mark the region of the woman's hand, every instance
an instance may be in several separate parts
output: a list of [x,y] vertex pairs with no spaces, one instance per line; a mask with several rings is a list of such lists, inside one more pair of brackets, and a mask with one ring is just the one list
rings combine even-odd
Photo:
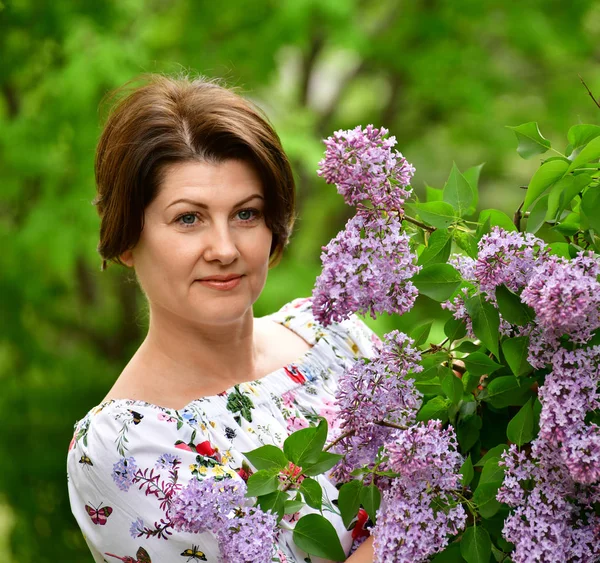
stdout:
[[372,563],[374,559],[373,542],[373,537],[371,536],[365,540],[359,547],[346,561],[346,563]]

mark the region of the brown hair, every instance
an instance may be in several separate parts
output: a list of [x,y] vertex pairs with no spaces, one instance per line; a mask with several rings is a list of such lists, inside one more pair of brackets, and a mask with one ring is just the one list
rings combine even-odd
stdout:
[[278,262],[287,243],[294,220],[295,186],[290,165],[277,134],[259,109],[243,97],[213,81],[197,78],[146,75],[127,84],[109,97],[112,107],[97,148],[95,167],[97,196],[94,201],[101,219],[99,252],[103,259],[102,270],[109,260],[121,264],[120,255],[136,245],[144,225],[144,210],[156,196],[166,165],[188,161],[221,162],[227,159],[242,159],[251,163],[260,175],[265,192],[265,219],[274,236],[270,255],[270,266]]

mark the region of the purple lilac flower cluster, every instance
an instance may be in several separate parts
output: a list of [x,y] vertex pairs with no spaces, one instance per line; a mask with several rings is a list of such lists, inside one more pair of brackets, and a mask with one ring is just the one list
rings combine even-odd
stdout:
[[346,481],[351,478],[350,473],[360,467],[373,465],[379,450],[393,434],[394,430],[393,426],[406,426],[413,423],[422,401],[421,393],[414,387],[412,378],[404,379],[411,373],[417,373],[423,369],[419,364],[421,354],[413,345],[413,340],[398,330],[384,335],[384,343],[378,355],[371,360],[363,359],[356,362],[340,379],[336,396],[336,402],[341,420],[340,429],[343,437],[336,446],[336,452],[346,455],[333,472],[333,477],[339,481]]
[[466,523],[466,514],[462,505],[456,496],[460,488],[460,468],[463,460],[457,450],[456,437],[452,426],[443,431],[441,422],[431,420],[426,424],[420,423],[405,430],[396,430],[387,443],[385,450],[389,457],[388,467],[400,475],[392,481],[391,487],[384,492],[382,507],[377,514],[377,526],[373,529],[375,559],[376,563],[416,563],[430,560],[430,556],[444,549],[448,544],[448,538],[463,529]]
[[572,479],[559,451],[548,441],[539,438],[533,443],[531,454],[520,451],[514,445],[502,456],[506,471],[504,482],[496,498],[514,508],[505,521],[503,533],[507,541],[514,543],[515,550],[510,557],[517,563],[563,561],[596,562],[600,557],[600,517],[595,514],[592,505],[600,501],[600,489],[580,486]]
[[391,151],[396,144],[395,136],[386,138],[388,131],[384,128],[378,129],[369,124],[364,130],[359,126],[352,130],[339,130],[325,141],[326,150],[325,158],[319,163],[318,173],[330,184],[336,184],[338,191],[344,198],[348,205],[355,205],[368,199],[373,205],[396,210],[400,210],[405,201],[410,195],[411,191],[408,187],[415,170],[398,151]]
[[[497,498],[514,509],[505,522],[504,537],[515,545],[515,551],[511,556],[516,563],[534,561],[596,561],[600,555],[600,520],[591,507],[600,500],[600,426],[588,421],[589,413],[600,408],[600,346],[589,346],[593,333],[600,328],[600,261],[591,253],[581,253],[572,260],[550,255],[542,241],[531,236],[496,228],[480,240],[478,260],[462,259],[455,265],[474,285],[453,302],[445,304],[457,317],[470,321],[464,301],[473,293],[481,293],[495,305],[495,290],[501,283],[520,295],[521,301],[532,308],[537,317],[525,327],[512,327],[502,319],[501,330],[504,334],[521,334],[529,337],[529,361],[534,368],[550,368],[538,395],[541,404],[540,431],[529,453],[519,452],[514,445],[502,459],[506,469],[504,481]],[[571,349],[563,348],[565,341]]]
[[194,533],[212,532],[217,537],[222,558],[225,563],[264,563],[271,562],[275,537],[276,517],[269,512],[264,512],[257,508],[249,507],[245,497],[246,487],[245,482],[231,479],[219,480],[209,478],[202,480],[192,480],[173,501],[168,513],[175,530]]
[[347,131],[339,131],[326,140],[326,157],[321,161],[319,173],[330,183],[335,183],[347,204],[357,206],[357,214],[348,221],[344,229],[324,248],[322,254],[323,270],[316,282],[313,294],[313,309],[316,318],[324,325],[344,320],[356,312],[373,316],[382,312],[402,314],[412,308],[418,292],[409,279],[421,269],[416,264],[416,256],[410,249],[409,238],[402,230],[403,204],[412,191],[409,185],[414,170],[398,152],[391,149],[397,143],[393,137],[385,138],[389,131],[369,126],[364,130],[360,127]]
[[359,312],[373,316],[384,312],[402,314],[411,309],[418,293],[410,278],[421,269],[415,263],[415,258],[410,249],[408,236],[401,232],[401,220],[392,214],[386,218],[366,213],[359,213],[349,220],[345,228],[325,247],[322,255],[323,269],[316,282],[313,297],[313,310],[316,318],[325,325],[347,319],[352,313]]

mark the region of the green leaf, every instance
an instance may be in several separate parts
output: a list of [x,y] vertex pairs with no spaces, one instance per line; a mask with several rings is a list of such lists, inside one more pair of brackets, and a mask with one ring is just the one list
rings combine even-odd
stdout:
[[312,555],[333,561],[344,561],[346,556],[335,529],[329,520],[319,514],[309,514],[302,517],[296,524],[293,533],[293,541],[299,548]]
[[565,236],[572,236],[582,228],[586,229],[581,224],[585,212],[582,208],[581,214],[575,213],[570,213],[558,224],[551,229]]
[[539,198],[533,207],[527,220],[526,227],[526,232],[534,234],[544,225],[548,209],[549,195],[545,195]]
[[363,486],[360,496],[360,501],[370,518],[375,523],[376,521],[376,514],[381,502],[381,493],[376,485]]
[[551,143],[541,135],[537,122],[528,122],[514,127],[508,126],[508,128],[514,131],[517,137],[519,143],[517,149],[518,154],[524,159],[528,159],[539,154],[542,154],[551,148]]
[[475,376],[480,376],[486,374],[491,374],[504,366],[494,361],[485,354],[481,352],[474,352],[462,359],[463,360],[468,371]]
[[532,309],[521,301],[520,297],[511,291],[505,285],[501,285],[496,288],[495,295],[500,313],[507,322],[520,326],[524,326],[534,318],[534,313]]
[[431,419],[437,419],[444,423],[448,422],[448,409],[451,403],[449,400],[439,396],[434,397],[422,406],[417,416],[417,420],[425,422]]
[[353,519],[357,516],[360,505],[360,497],[363,486],[362,482],[354,480],[345,484],[340,488],[338,498],[338,504],[344,525],[348,528]]
[[588,220],[590,226],[598,235],[600,232],[600,187],[595,187],[587,190],[584,195],[581,202],[581,209],[585,214]]
[[414,385],[418,391],[424,395],[436,395],[442,393],[441,383],[440,378],[436,377],[434,378],[422,381],[416,381]]
[[476,258],[478,253],[477,239],[472,233],[468,233],[454,229],[452,236],[454,242],[472,258]]
[[433,321],[431,321],[418,326],[410,332],[409,336],[414,340],[414,346],[418,347],[425,343],[429,335],[431,327],[432,327]]
[[466,336],[466,323],[461,319],[455,319],[452,317],[444,324],[444,334],[449,338],[449,344]]
[[439,228],[447,228],[457,220],[456,213],[450,204],[442,201],[434,201],[434,202],[407,204],[406,209],[414,209],[423,220],[430,225]]
[[467,210],[467,215],[474,213],[478,204],[478,186],[481,169],[482,169],[485,163],[483,163],[476,166],[471,167],[464,172],[463,175],[470,185],[473,192],[473,202],[471,208]]
[[491,552],[491,541],[488,532],[481,526],[472,526],[467,528],[463,534],[460,545],[461,554],[468,563],[489,563]]
[[304,464],[311,465],[317,462],[321,453],[327,437],[327,423],[325,419],[321,418],[318,426],[299,430],[293,433],[285,440],[283,448],[285,454],[290,461],[296,465],[303,466]]
[[266,495],[275,491],[279,485],[279,471],[276,469],[269,469],[265,470],[260,470],[249,477],[247,484],[247,497],[256,497]]
[[461,480],[461,484],[466,487],[470,484],[474,476],[474,468],[471,459],[470,454],[465,460],[460,468],[460,472],[462,476]]
[[431,558],[431,563],[461,563],[465,560],[460,556],[460,545],[457,543],[452,543],[447,546],[443,551],[436,554],[432,560]]
[[600,136],[600,126],[587,124],[579,124],[571,127],[568,132],[567,136],[571,152],[577,151],[589,143],[593,139]]
[[418,259],[418,264],[423,265],[437,263],[445,263],[448,259],[451,249],[451,235],[447,229],[439,229],[430,234],[428,241],[428,245],[422,252]]
[[443,368],[444,372],[441,379],[441,387],[443,392],[453,404],[458,404],[462,397],[463,393],[463,383],[454,373],[450,368]]
[[443,201],[443,190],[439,189],[426,185],[426,201],[428,202],[439,201]]
[[462,379],[463,383],[464,389],[466,393],[470,393],[474,391],[478,387],[480,380],[480,376],[475,375],[468,371],[463,375]]
[[421,293],[439,302],[447,300],[456,290],[462,282],[462,278],[459,272],[449,264],[432,264],[425,267],[418,273],[412,277],[412,281],[419,291]]
[[322,505],[322,498],[323,494],[321,486],[317,481],[309,477],[302,480],[299,490],[303,495],[306,502],[310,507],[320,510]]
[[472,206],[474,198],[473,189],[469,183],[460,172],[455,163],[453,165],[449,177],[444,187],[443,194],[443,200],[448,203],[456,210],[457,214],[461,217],[465,216],[468,209]]
[[591,140],[579,153],[569,166],[568,170],[569,172],[581,166],[596,160],[600,157],[600,137],[596,137]]
[[478,295],[467,300],[465,304],[468,312],[472,320],[473,332],[497,358],[499,355],[498,337],[499,335],[499,317],[498,312],[493,305],[485,300],[482,295]]
[[343,455],[326,452],[321,452],[317,461],[314,465],[308,465],[303,467],[303,473],[308,476],[315,476],[324,473],[336,465],[343,457]]
[[289,462],[284,453],[278,447],[271,445],[265,445],[249,452],[243,454],[257,470],[274,468],[281,469],[285,468]]
[[495,408],[502,408],[507,406],[522,405],[524,396],[530,391],[529,386],[531,381],[517,379],[514,375],[498,377],[492,380],[487,387],[487,396],[484,400],[489,401]]
[[502,212],[494,209],[487,209],[481,211],[478,218],[478,222],[482,224],[489,220],[489,224],[490,228],[494,226],[500,227],[508,231],[516,231],[517,229],[513,221],[509,216]]
[[289,500],[284,503],[284,514],[288,515],[291,514],[295,514],[301,510],[306,504],[301,500]]
[[523,213],[551,186],[565,175],[569,166],[564,160],[554,160],[545,163],[535,172],[529,184],[522,209]]
[[507,339],[502,342],[502,350],[508,364],[515,376],[520,377],[529,373],[534,369],[532,367],[527,360],[529,345],[529,337],[525,336],[518,337]]
[[549,195],[548,206],[548,210],[546,216],[547,221],[555,222],[559,219],[563,212],[569,205],[575,196],[584,190],[584,188],[590,184],[592,177],[586,173],[582,173],[575,176],[569,174],[564,177],[553,186]]
[[507,429],[507,435],[508,439],[519,447],[531,441],[534,437],[534,423],[533,402],[531,398],[509,422]]
[[490,458],[495,457],[500,458],[502,453],[509,449],[508,444],[499,444],[492,448],[479,460],[473,465],[476,467],[483,467]]
[[476,503],[478,511],[484,518],[492,518],[498,511],[502,505],[496,498],[499,487],[498,483],[485,483],[483,484],[479,484],[473,495],[473,501]]
[[551,253],[555,255],[564,257],[568,259],[571,258],[569,250],[569,243],[565,242],[553,242],[548,245]]
[[480,437],[480,431],[482,427],[482,420],[480,416],[476,415],[468,415],[459,423],[456,431],[459,444],[463,453],[468,452],[474,445]]
[[479,350],[480,347],[472,341],[467,340],[463,342],[455,349],[455,350],[459,352],[466,353],[472,353]]
[[279,520],[282,518],[285,512],[285,505],[288,495],[286,492],[278,490],[274,491],[274,492],[257,497],[257,503],[264,512],[271,510],[273,514],[277,514]]
[[500,486],[504,479],[505,468],[499,465],[500,457],[490,457],[486,462],[483,468],[479,482],[479,485],[490,483],[496,484]]

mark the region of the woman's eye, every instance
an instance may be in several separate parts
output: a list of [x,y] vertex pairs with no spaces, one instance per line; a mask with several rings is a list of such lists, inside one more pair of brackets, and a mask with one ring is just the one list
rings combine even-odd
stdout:
[[240,210],[237,214],[239,218],[243,221],[250,221],[257,218],[258,214],[257,210],[251,209],[242,209],[244,210]]
[[188,226],[191,226],[195,224],[196,216],[196,215],[192,213],[188,213],[182,215],[178,217],[177,221],[181,224]]

